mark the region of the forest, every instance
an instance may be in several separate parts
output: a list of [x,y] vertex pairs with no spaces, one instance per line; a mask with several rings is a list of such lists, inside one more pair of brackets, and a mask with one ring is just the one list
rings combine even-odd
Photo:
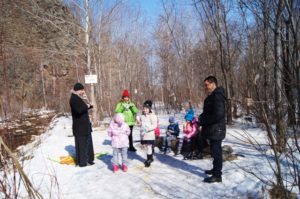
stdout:
[[[70,91],[76,82],[85,82],[85,75],[97,75],[97,83],[85,85],[93,108],[92,117],[93,122],[96,126],[103,118],[112,116],[115,104],[119,101],[123,90],[127,88],[139,107],[146,99],[151,99],[158,111],[181,111],[184,103],[189,103],[194,107],[201,109],[205,95],[202,81],[209,75],[216,75],[220,86],[225,87],[226,95],[227,124],[231,125],[237,117],[248,116],[264,126],[276,157],[290,149],[287,143],[289,138],[299,140],[300,110],[300,0],[159,0],[154,21],[137,2],[126,0],[0,0],[0,85],[0,124],[22,117],[26,111],[36,109],[54,110],[58,112],[70,112],[69,103]],[[278,185],[284,183],[279,171],[276,176]],[[299,168],[294,170],[296,182],[300,181]],[[300,147],[296,141],[296,150],[300,152]]]

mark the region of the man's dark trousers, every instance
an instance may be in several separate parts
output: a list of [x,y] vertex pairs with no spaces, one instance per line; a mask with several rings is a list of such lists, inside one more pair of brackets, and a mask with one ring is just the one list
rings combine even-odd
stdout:
[[223,161],[222,154],[222,148],[221,143],[222,145],[222,140],[210,140],[210,143],[211,155],[213,159],[213,175],[217,177],[221,177],[222,173],[222,165]]

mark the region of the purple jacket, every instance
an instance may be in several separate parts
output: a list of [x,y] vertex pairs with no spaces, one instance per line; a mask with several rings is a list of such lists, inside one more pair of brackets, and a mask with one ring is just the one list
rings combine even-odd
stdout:
[[[130,129],[128,125],[128,124],[125,123],[125,119],[122,113],[118,113],[114,118],[114,121],[111,122],[109,127],[107,131],[109,136],[111,137],[112,143],[112,147],[116,148],[120,148],[129,147],[129,141],[128,136],[130,133]],[[117,117],[122,117],[124,118],[119,118]]]

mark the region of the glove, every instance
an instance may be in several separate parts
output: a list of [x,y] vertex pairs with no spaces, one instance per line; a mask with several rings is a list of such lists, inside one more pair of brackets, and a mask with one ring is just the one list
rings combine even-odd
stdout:
[[134,106],[135,105],[131,102],[130,104],[129,102],[129,109],[131,110]]
[[144,133],[148,133],[148,129],[145,125],[145,127],[143,127],[143,131]]

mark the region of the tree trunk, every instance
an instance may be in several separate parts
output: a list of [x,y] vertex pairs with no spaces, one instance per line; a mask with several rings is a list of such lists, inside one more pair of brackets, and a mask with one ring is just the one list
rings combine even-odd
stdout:
[[5,55],[4,38],[4,23],[1,23],[0,32],[0,62],[3,66],[4,71],[3,69],[4,85],[5,83],[4,87],[6,98],[6,104],[7,105],[3,106],[4,111],[5,119],[7,119],[8,115],[11,114],[11,107],[9,87],[9,81],[8,76],[7,65],[5,59]]
[[274,69],[275,91],[274,90],[275,102],[275,109],[276,131],[276,137],[278,149],[283,152],[286,143],[286,139],[285,134],[286,136],[284,121],[284,110],[283,105],[284,103],[282,94],[283,88],[282,74],[283,70],[283,66],[281,57],[282,53],[281,44],[280,46],[281,40],[281,35],[280,37],[281,29],[281,16],[283,7],[282,3],[282,0],[280,0],[278,6],[276,16],[275,28],[274,43],[274,55],[275,61],[274,65],[275,65]]
[[[268,57],[267,59],[268,53],[267,55],[268,49],[267,50],[268,42],[268,29],[269,15],[269,11],[267,7],[267,3],[264,1],[262,1],[263,5],[263,68],[264,66],[263,71],[263,89],[263,101],[267,102],[269,97],[268,90],[269,90],[268,79],[268,68],[267,70],[268,62]],[[270,116],[269,107],[268,103],[264,103],[264,109],[268,118],[272,118]]]
[[44,104],[44,108],[47,109],[47,103],[46,96],[45,87],[44,72],[44,67],[42,63],[40,66],[41,73],[42,83],[42,88],[43,98]]
[[[89,75],[92,74],[91,65],[91,53],[90,36],[91,32],[90,23],[90,9],[89,0],[87,0],[85,1],[86,11],[86,23],[85,36],[86,52],[87,66]],[[91,84],[90,89],[90,96],[91,104],[93,105],[92,118],[92,122],[95,124],[97,124],[97,119],[98,109],[95,97],[95,91],[94,84]]]
[[294,100],[292,92],[292,85],[293,83],[292,78],[291,68],[290,41],[291,43],[289,32],[290,34],[290,21],[288,20],[286,21],[285,22],[285,38],[282,38],[282,48],[284,49],[283,64],[284,67],[283,72],[283,76],[285,92],[288,103],[287,110],[288,108],[287,114],[288,112],[288,120],[287,124],[290,128],[291,127],[296,124],[296,120],[294,111],[296,107],[295,106]]

